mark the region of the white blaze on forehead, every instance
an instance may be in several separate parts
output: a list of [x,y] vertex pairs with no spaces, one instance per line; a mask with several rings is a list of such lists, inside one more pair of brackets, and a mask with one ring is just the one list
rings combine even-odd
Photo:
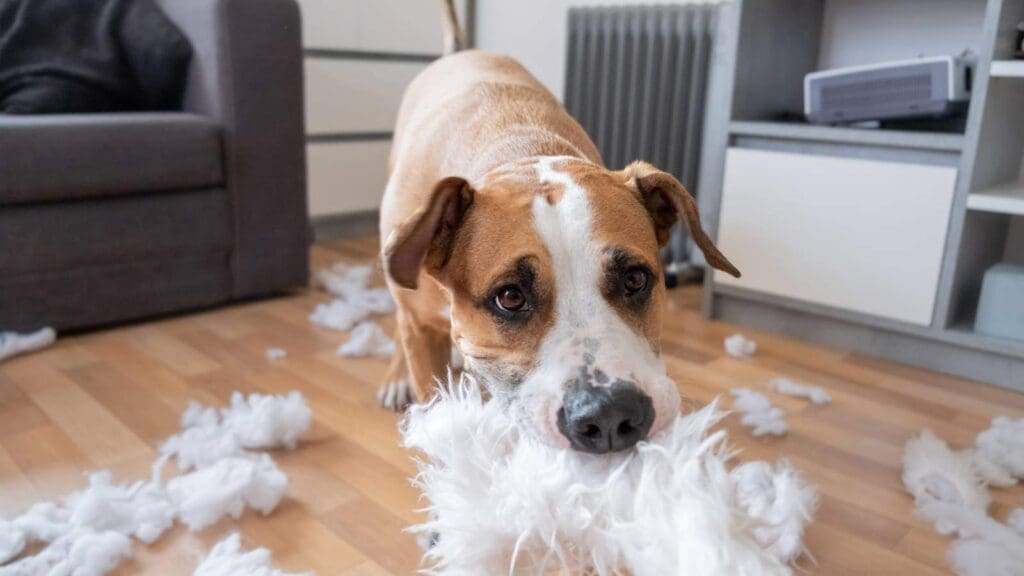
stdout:
[[565,189],[559,202],[551,203],[543,196],[539,195],[534,199],[532,210],[535,226],[552,259],[557,298],[556,310],[559,325],[567,321],[577,327],[587,318],[598,312],[598,307],[603,304],[597,290],[598,258],[593,246],[591,230],[592,219],[586,191],[566,172],[555,170],[554,163],[573,160],[566,157],[546,157],[537,162],[537,174],[541,182],[561,185]]

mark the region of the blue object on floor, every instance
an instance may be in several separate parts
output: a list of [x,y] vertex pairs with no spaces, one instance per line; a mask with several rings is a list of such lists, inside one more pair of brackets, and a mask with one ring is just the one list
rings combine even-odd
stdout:
[[1020,340],[1024,340],[1024,266],[1002,263],[994,266],[986,271],[983,281],[975,324],[975,331],[987,335]]

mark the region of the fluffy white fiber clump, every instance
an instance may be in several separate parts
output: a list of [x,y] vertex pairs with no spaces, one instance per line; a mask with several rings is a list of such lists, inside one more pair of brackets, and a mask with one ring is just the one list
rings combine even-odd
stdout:
[[742,463],[732,470],[731,475],[736,483],[736,497],[738,506],[750,517],[757,521],[753,529],[756,540],[763,545],[767,545],[774,556],[791,563],[804,552],[803,537],[804,528],[812,519],[817,502],[817,492],[805,484],[795,469],[786,461],[779,462],[775,468],[763,461]]
[[11,331],[0,332],[0,361],[18,355],[40,350],[53,344],[56,340],[56,331],[50,327],[45,327],[33,332],[24,334]]
[[390,356],[395,351],[395,342],[388,337],[377,323],[369,320],[360,322],[352,332],[348,341],[337,348],[337,355],[349,357],[376,356],[381,357]]
[[831,395],[821,387],[802,384],[786,378],[775,378],[768,384],[772,389],[782,394],[795,397],[805,398],[817,405],[823,405],[831,402]]
[[[0,520],[0,576],[101,576],[107,573],[132,554],[132,539],[147,543],[156,542],[177,520],[197,531],[228,515],[238,518],[247,506],[267,515],[279,504],[289,483],[268,454],[249,452],[247,448],[292,448],[311,425],[311,410],[298,392],[283,396],[233,394],[231,405],[221,410],[192,404],[182,417],[183,430],[162,445],[163,456],[153,465],[152,479],[131,484],[114,484],[109,470],[90,475],[88,487],[63,499],[61,503],[47,502],[36,504],[13,520]],[[193,470],[163,483],[160,472],[167,458],[176,457],[182,470]],[[38,553],[18,557],[33,544],[43,545]],[[231,576],[252,576],[247,572],[233,572]]]
[[228,515],[236,519],[240,517],[247,507],[266,515],[274,510],[283,497],[288,485],[287,477],[265,453],[255,458],[225,458],[209,466],[188,474],[172,478],[167,485],[167,491],[176,509],[179,520],[194,531],[202,530]]
[[752,429],[753,436],[773,435],[779,436],[788,432],[788,426],[784,419],[783,411],[772,404],[768,397],[761,393],[745,388],[733,388],[730,392],[734,398],[733,407],[741,413],[741,424]]
[[1024,470],[1015,467],[1024,460],[1024,443],[1018,434],[1024,430],[1024,419],[1015,422],[1007,418],[997,418],[990,429],[978,435],[975,448],[955,451],[927,429],[907,443],[904,454],[903,484],[914,497],[917,515],[933,523],[937,532],[957,537],[946,554],[950,565],[959,576],[1024,576],[1024,511],[1017,509],[1010,513],[1004,525],[988,515],[990,500],[988,486],[1004,486],[1016,483]]
[[977,436],[975,444],[974,463],[978,472],[989,485],[1004,487],[1016,484],[1019,478],[1024,477],[1024,418],[1013,420],[1007,417],[998,417],[993,420],[991,427]]
[[328,303],[317,305],[310,317],[313,323],[336,330],[345,331],[349,330],[373,314],[385,314],[394,312],[395,304],[387,288],[370,288],[369,283],[373,268],[367,265],[353,266],[339,263],[330,268],[318,271],[315,277],[315,282],[337,298]]
[[[934,503],[942,503],[955,505],[984,514],[990,504],[990,496],[984,484],[975,474],[970,453],[952,451],[945,442],[935,436],[931,430],[925,429],[919,436],[908,441],[904,453],[903,481],[907,491],[912,494],[919,509]],[[954,523],[943,517],[930,517],[936,524],[936,530],[943,534],[953,533],[956,529]]]
[[725,338],[724,343],[724,348],[728,355],[736,358],[740,358],[752,356],[756,353],[757,345],[755,341],[737,333]]
[[176,457],[179,468],[183,470],[207,466],[226,458],[253,457],[246,449],[294,448],[298,440],[310,427],[312,420],[312,412],[301,394],[294,391],[287,395],[281,396],[254,394],[245,396],[238,392],[232,394],[230,406],[222,409],[207,407],[192,402],[181,418],[182,432],[167,439],[160,447],[161,454]]
[[192,576],[311,576],[312,573],[296,574],[289,574],[276,569],[272,565],[272,554],[267,548],[259,548],[248,551],[242,549],[240,535],[233,533],[215,545],[207,557],[202,561]]
[[520,429],[499,402],[484,402],[475,383],[468,378],[442,392],[430,405],[412,407],[403,425],[405,445],[423,452],[417,483],[429,501],[430,521],[413,529],[426,536],[438,536],[426,555],[429,573],[450,575],[580,573],[585,569],[598,576],[627,573],[634,576],[791,574],[788,562],[802,551],[801,536],[814,508],[815,494],[788,465],[742,466],[730,473],[725,465],[731,454],[724,444],[725,432],[709,430],[722,418],[715,404],[675,420],[664,433],[629,452],[597,457],[545,445]]
[[90,475],[88,487],[67,497],[61,504],[46,502],[34,505],[20,516],[10,521],[0,521],[0,564],[10,561],[23,552],[31,544],[45,545],[41,551],[0,567],[0,576],[29,576],[48,575],[99,576],[111,571],[122,559],[132,556],[132,537],[146,543],[152,543],[173,525],[176,512],[157,476],[150,481],[124,485],[113,484],[109,470]]

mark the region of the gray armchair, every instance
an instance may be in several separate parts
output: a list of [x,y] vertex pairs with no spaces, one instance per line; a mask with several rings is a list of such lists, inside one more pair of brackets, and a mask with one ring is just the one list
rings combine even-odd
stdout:
[[308,272],[308,221],[306,204],[300,18],[295,0],[160,0],[161,6],[191,40],[194,52],[182,112],[24,116],[0,116],[0,329],[30,329],[46,324],[64,330],[91,327],[281,292],[305,284]]

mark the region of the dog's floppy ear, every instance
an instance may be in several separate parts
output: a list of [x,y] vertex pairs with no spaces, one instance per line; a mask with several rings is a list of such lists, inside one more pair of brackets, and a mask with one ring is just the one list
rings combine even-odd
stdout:
[[474,190],[465,179],[458,177],[448,177],[437,183],[427,202],[388,236],[383,252],[386,272],[394,282],[401,286],[412,289],[417,288],[419,270],[425,265],[429,271],[437,271],[444,267],[451,254],[452,244],[456,230],[462,222],[474,198]]
[[663,246],[668,242],[671,229],[682,215],[685,220],[691,236],[704,255],[707,262],[713,267],[728,273],[736,277],[740,277],[740,272],[718,249],[701,227],[700,218],[695,199],[675,177],[644,162],[637,161],[628,166],[623,172],[628,186],[634,187],[651,216],[659,245]]

